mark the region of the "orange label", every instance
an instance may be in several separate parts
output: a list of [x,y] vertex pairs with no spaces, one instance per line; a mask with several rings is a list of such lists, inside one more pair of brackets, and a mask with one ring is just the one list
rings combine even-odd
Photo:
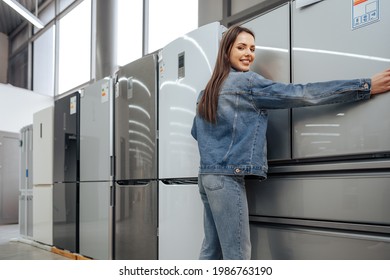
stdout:
[[355,6],[367,1],[368,0],[354,0],[354,6]]

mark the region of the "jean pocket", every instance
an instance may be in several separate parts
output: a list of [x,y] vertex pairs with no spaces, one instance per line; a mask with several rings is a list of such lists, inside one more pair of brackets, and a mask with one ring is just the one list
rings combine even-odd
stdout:
[[203,187],[207,189],[208,190],[213,191],[221,189],[223,189],[224,185],[224,176],[218,175],[203,175],[202,181]]

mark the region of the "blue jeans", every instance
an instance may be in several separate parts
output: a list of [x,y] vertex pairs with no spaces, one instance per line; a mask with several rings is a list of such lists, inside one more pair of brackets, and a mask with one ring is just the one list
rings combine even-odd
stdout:
[[240,259],[249,260],[251,256],[251,251],[248,208],[245,186],[244,176],[216,175],[200,174],[198,182],[200,194],[204,205],[204,238],[199,259],[203,260],[208,259],[231,259],[238,260]]

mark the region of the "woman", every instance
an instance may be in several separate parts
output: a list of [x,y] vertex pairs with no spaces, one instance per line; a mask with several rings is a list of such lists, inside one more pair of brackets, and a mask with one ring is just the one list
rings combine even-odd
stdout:
[[278,83],[266,79],[256,73],[249,71],[255,57],[255,36],[251,30],[238,26],[233,26],[224,35],[221,41],[215,69],[204,91],[199,94],[197,112],[192,129],[192,135],[197,140],[200,154],[199,189],[204,206],[204,239],[199,259],[250,259],[251,251],[248,210],[244,177],[248,175],[254,175],[265,180],[267,171],[266,147],[267,109],[287,108],[364,100],[369,99],[371,95],[390,91],[390,69],[376,75],[371,79],[344,80],[298,85]]

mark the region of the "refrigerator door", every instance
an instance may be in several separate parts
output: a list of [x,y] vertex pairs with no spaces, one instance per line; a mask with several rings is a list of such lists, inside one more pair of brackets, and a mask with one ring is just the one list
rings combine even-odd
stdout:
[[113,108],[112,104],[113,82],[111,78],[107,78],[98,81],[93,84],[86,87],[80,95],[80,181],[106,181],[110,180],[111,172],[111,160],[113,145],[112,146],[113,130]]
[[[293,78],[295,83],[301,83],[339,79],[360,78],[369,77],[378,72],[389,68],[390,58],[390,36],[384,36],[388,31],[390,24],[390,1],[375,1],[362,1],[354,5],[354,1],[347,1],[327,0],[299,10],[293,7],[293,24],[292,28],[293,38]],[[320,106],[308,108],[293,109],[293,157],[297,159],[308,158],[335,157],[370,157],[374,154],[382,154],[390,152],[390,122],[388,106],[390,95],[384,94],[363,102],[348,104]],[[351,24],[360,17],[353,17],[358,12],[362,13],[361,19],[368,15],[372,17],[380,15],[380,20],[353,30]]]
[[79,137],[78,133],[79,127],[79,93],[77,92],[59,99],[55,101],[54,112],[54,151],[56,160],[53,162],[54,166],[53,176],[54,182],[74,182],[78,180],[78,161]]
[[158,218],[157,181],[151,181],[141,185],[116,185],[115,226],[115,259],[120,260],[156,260],[158,247],[157,230]]
[[159,181],[159,259],[164,260],[194,260],[199,258],[200,251],[203,239],[203,205],[201,201],[197,184],[169,184]]
[[112,241],[111,236],[112,226],[111,222],[112,210],[110,206],[110,194],[112,182],[107,181],[105,182],[80,182],[80,230],[79,229],[80,235],[80,254],[90,257],[94,259],[99,259],[103,260],[112,259]]
[[33,239],[44,244],[51,245],[55,245],[53,242],[53,185],[33,185],[33,195],[34,199],[33,208]]
[[[44,185],[53,183],[53,135],[54,119],[53,115],[54,109],[53,107],[49,107],[33,114],[33,141],[34,145],[33,154],[33,185]],[[57,156],[56,159],[57,162]]]
[[217,54],[219,42],[222,32],[222,26],[218,23],[211,23],[189,33],[177,39],[170,43],[161,50],[159,54],[159,178],[174,178],[197,177],[199,165],[199,155],[196,142],[191,135],[191,129],[196,110],[196,101],[200,92],[205,86],[211,76],[214,66]]
[[23,127],[20,131],[20,156],[21,154],[20,163],[20,179],[19,190],[22,191],[26,191],[28,187],[28,168],[29,164],[28,163],[30,155],[29,154],[29,134],[32,133],[32,126],[26,126],[28,127]]
[[143,179],[157,179],[157,141],[156,143],[157,119],[156,113],[157,105],[156,97],[157,85],[157,54],[150,54],[121,68],[118,72],[118,81],[116,85],[115,96],[115,136],[116,180]]
[[[290,83],[290,4],[286,4],[278,8],[260,16],[242,25],[254,31],[256,38],[256,58],[251,70],[258,73],[268,79],[280,82]],[[284,109],[282,110],[268,110],[269,118],[267,133],[268,146],[267,153],[269,161],[278,160],[284,160],[291,159],[291,146],[290,109]]]

